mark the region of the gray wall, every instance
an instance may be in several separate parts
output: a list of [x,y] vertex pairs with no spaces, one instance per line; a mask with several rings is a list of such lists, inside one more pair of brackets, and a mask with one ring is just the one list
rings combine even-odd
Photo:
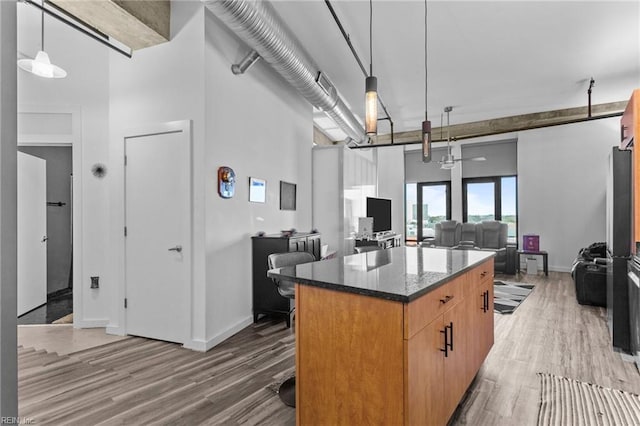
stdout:
[[70,287],[71,249],[71,202],[70,177],[72,170],[72,158],[71,147],[19,146],[19,151],[47,160],[46,175],[46,194],[48,202],[60,202],[67,203],[63,206],[47,206],[47,294]]
[[406,151],[405,156],[405,179],[406,183],[447,181],[451,180],[451,170],[441,169],[438,162],[447,152],[447,148],[434,148],[432,151],[432,161],[429,163],[422,162],[422,152],[418,150]]
[[508,140],[502,141],[462,145],[462,158],[485,157],[486,161],[464,161],[462,171],[463,178],[469,178],[493,176],[505,176],[516,175],[518,171],[517,166],[517,140]]
[[16,2],[8,1],[0,1],[0,177],[0,417],[18,417],[17,390],[17,276],[17,215],[16,211],[17,195],[17,81]]
[[553,127],[520,132],[518,142],[518,202],[519,214],[518,235],[535,234],[540,235],[540,249],[548,251],[549,270],[568,272],[579,249],[597,241],[604,241],[606,234],[606,213],[605,202],[608,156],[613,146],[619,142],[619,117]]

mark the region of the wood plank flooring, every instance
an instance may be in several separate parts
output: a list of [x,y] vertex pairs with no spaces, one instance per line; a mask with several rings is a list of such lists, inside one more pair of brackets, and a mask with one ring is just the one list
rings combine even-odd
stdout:
[[[19,347],[19,414],[43,425],[73,424],[84,425],[142,424],[277,425],[295,425],[295,410],[283,405],[276,394],[266,387],[294,371],[295,346],[293,329],[286,329],[283,322],[262,321],[247,328],[207,353],[192,352],[174,344],[140,338],[130,338],[102,346],[62,355],[40,349]],[[498,277],[507,281],[521,281],[535,284],[536,288],[513,315],[495,315],[496,343],[450,423],[454,425],[536,425],[540,393],[540,384],[536,372],[546,372],[640,394],[640,377],[634,364],[623,361],[621,356],[610,349],[604,309],[577,305],[572,281],[569,274],[551,272],[549,277],[507,276]]]

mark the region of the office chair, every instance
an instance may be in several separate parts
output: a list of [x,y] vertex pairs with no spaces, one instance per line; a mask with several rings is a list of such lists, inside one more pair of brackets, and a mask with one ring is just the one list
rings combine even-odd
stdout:
[[[297,265],[316,261],[314,255],[308,252],[288,252],[284,253],[276,253],[268,255],[268,263],[269,269],[279,268]],[[291,407],[295,407],[295,376],[284,381],[279,388],[278,393],[284,404]],[[295,286],[293,281],[278,279],[272,279],[279,293],[284,297],[291,299],[295,299]]]

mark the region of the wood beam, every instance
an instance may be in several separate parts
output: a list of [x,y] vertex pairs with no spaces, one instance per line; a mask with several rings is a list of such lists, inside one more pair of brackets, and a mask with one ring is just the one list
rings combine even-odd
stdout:
[[[450,126],[451,141],[526,130],[556,125],[567,124],[588,118],[587,106],[540,112],[460,124]],[[592,105],[592,119],[605,117],[615,113],[623,113],[628,101]],[[394,133],[394,144],[402,144],[419,143],[421,139],[421,130]],[[432,138],[433,142],[446,141],[447,135],[447,126],[443,128],[437,127],[432,128]],[[385,145],[390,144],[391,140],[390,134],[379,135],[373,145]]]
[[317,145],[335,145],[337,142],[332,141],[331,139],[316,126],[314,124],[313,129],[313,142]]
[[170,37],[170,0],[95,0],[91,1],[81,0],[48,0],[82,21],[122,43],[133,50],[137,50],[169,41]]

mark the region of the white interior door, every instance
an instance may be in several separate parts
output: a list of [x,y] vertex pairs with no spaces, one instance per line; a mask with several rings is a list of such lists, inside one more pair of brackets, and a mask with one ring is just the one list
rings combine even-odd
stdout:
[[17,314],[21,315],[47,302],[47,253],[46,184],[46,161],[40,158],[20,152],[18,152],[17,201],[17,260],[18,264],[17,275]]
[[125,239],[126,307],[126,329],[129,334],[182,343],[187,341],[190,321],[191,255],[191,232],[190,135],[184,131],[170,131],[125,138],[125,195],[126,235]]

